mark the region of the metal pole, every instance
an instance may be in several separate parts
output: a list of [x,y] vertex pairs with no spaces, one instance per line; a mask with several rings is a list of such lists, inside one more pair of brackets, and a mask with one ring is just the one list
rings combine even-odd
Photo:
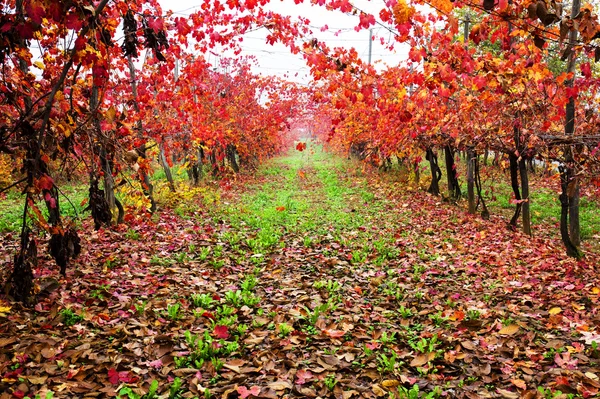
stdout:
[[463,35],[464,37],[463,41],[466,47],[468,46],[469,34],[469,28],[470,20],[469,15],[467,15],[465,21],[464,27],[464,31]]
[[369,29],[369,47],[368,62],[369,66],[371,64],[372,56],[372,29]]

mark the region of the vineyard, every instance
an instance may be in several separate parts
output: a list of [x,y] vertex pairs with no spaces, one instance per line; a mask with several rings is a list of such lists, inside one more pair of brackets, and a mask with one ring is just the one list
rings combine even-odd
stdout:
[[[393,398],[592,398],[600,394],[600,335],[596,305],[600,292],[597,270],[600,247],[600,137],[599,96],[600,24],[595,3],[519,0],[510,1],[390,0],[377,5],[339,0],[310,1],[315,10],[354,18],[356,32],[379,28],[387,34],[376,38],[390,53],[405,47],[407,59],[393,67],[364,61],[354,48],[339,47],[319,38],[328,26],[315,26],[308,17],[274,12],[268,0],[202,0],[185,18],[156,0],[6,0],[0,14],[0,242],[0,399],[70,397],[174,398],[386,397]],[[260,73],[253,58],[239,55],[246,34],[266,30],[265,46],[282,45],[305,60],[312,80],[305,84]]]

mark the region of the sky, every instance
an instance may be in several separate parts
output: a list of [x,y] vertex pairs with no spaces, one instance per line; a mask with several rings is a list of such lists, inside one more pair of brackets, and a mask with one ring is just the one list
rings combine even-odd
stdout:
[[[320,40],[324,41],[331,47],[354,47],[361,58],[367,63],[369,56],[369,32],[365,30],[357,32],[353,28],[358,25],[359,19],[358,15],[345,15],[337,11],[328,11],[323,7],[313,6],[309,4],[296,5],[290,0],[274,0],[268,7],[273,11],[285,15],[301,15],[309,19],[316,37]],[[281,44],[270,45],[266,43],[265,38],[268,33],[266,29],[262,28],[246,35],[242,44],[242,55],[256,56],[259,64],[252,69],[257,74],[278,76],[304,85],[310,81],[309,69],[300,54],[295,55],[291,54],[288,48]],[[383,69],[384,65],[397,65],[407,58],[407,49],[396,46],[397,50],[393,52],[383,46],[380,39],[392,40],[391,34],[382,27],[374,26],[373,35],[377,37],[372,41],[371,59],[373,64],[379,69]],[[159,0],[164,11],[171,10],[178,16],[186,16],[198,8],[200,0]],[[378,12],[383,6],[383,0],[370,1],[366,0],[357,0],[352,2],[359,9],[372,13],[377,17]],[[210,54],[206,54],[206,58],[212,63],[217,64],[217,56]],[[329,29],[324,32],[319,31],[325,24]]]

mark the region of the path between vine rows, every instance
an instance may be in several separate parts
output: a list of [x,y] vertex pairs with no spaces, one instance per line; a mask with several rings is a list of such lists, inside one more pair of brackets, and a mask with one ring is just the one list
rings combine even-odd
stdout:
[[[600,287],[592,260],[576,262],[563,256],[560,244],[508,231],[500,218],[486,222],[400,183],[382,182],[378,176],[325,153],[308,151],[273,160],[254,177],[223,187],[219,204],[192,203],[177,213],[164,209],[153,221],[139,215],[117,229],[94,232],[88,222],[84,222],[83,253],[68,272],[67,278],[57,281],[58,271],[45,256],[36,274],[40,301],[30,309],[0,302],[0,399],[53,392],[55,397],[148,397],[151,381],[156,379],[161,397],[324,397],[347,398],[401,396],[419,389],[421,397],[543,397],[538,388],[593,397],[600,387],[598,364],[600,357],[597,305]],[[4,279],[15,247],[15,237],[3,237],[2,267]]]

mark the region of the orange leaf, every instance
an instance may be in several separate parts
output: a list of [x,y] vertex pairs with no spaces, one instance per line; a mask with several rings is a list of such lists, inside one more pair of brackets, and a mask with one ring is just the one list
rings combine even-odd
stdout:
[[525,381],[524,381],[520,379],[511,379],[511,381],[514,385],[520,389],[526,390],[527,388]]

